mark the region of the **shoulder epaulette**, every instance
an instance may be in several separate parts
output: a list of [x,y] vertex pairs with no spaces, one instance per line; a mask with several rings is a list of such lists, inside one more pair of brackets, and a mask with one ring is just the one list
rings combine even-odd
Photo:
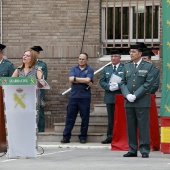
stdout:
[[45,63],[45,62],[41,60],[37,60],[40,61],[38,62]]
[[145,62],[152,64],[151,62],[145,60]]
[[104,66],[107,67],[108,67],[112,65],[113,64],[109,64],[109,65]]
[[11,61],[7,60],[4,59],[5,62],[13,63]]
[[159,68],[155,66],[154,67],[154,68],[159,70]]
[[125,63],[124,64],[132,63],[131,62],[133,61],[129,61]]
[[147,61],[147,63],[148,63],[152,65],[154,64],[152,63]]

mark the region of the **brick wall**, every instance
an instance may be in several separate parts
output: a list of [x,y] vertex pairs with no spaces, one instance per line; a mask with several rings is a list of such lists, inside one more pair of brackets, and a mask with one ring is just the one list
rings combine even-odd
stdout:
[[[87,1],[81,0],[17,0],[13,1],[9,0],[5,0],[3,3],[3,42],[11,46],[22,46],[20,45],[28,46],[36,44],[47,45],[57,45],[55,44],[64,45],[81,45],[82,38],[83,34],[87,8]],[[98,45],[100,41],[100,37],[99,32],[100,29],[99,24],[99,9],[100,1],[94,0],[90,1],[89,8],[89,12],[87,26],[85,41],[85,45]]]

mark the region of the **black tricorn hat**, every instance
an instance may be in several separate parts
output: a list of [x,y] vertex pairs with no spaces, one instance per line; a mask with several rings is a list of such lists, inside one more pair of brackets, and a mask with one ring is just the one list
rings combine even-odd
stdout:
[[0,45],[0,52],[2,51],[7,47],[5,45],[1,44]]
[[155,56],[155,54],[151,51],[144,51],[142,54],[142,56],[149,56],[147,57],[151,58],[151,56]]
[[110,53],[111,55],[116,54],[117,54],[121,55],[122,53],[122,49],[116,48],[118,49],[112,49]]
[[140,47],[141,48],[145,49],[146,47],[147,49],[147,45],[145,43],[141,42],[136,42],[136,45],[137,43]]
[[34,46],[32,47],[31,48],[31,49],[37,52],[43,51],[43,49],[39,46]]
[[136,44],[132,44],[130,45],[130,49],[143,49],[147,48],[146,44],[142,42],[137,42]]

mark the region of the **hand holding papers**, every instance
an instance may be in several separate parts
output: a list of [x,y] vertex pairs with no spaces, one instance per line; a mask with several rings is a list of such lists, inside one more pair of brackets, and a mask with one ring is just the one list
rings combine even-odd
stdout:
[[122,78],[114,74],[112,74],[112,75],[109,82],[110,87],[109,88],[110,91],[114,91],[119,89],[118,84],[119,83],[120,83]]
[[112,75],[109,82],[110,87],[109,88],[110,91],[114,91],[119,89],[118,84],[119,83],[120,83],[122,78],[114,74],[112,74]]
[[122,78],[114,74],[112,74],[112,75],[109,82],[110,85],[114,83],[120,83],[122,79]]

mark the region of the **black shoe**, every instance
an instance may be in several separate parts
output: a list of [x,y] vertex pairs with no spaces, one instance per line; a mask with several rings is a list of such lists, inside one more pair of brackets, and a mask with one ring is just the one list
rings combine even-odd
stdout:
[[149,154],[147,153],[142,153],[142,158],[149,158]]
[[123,157],[137,157],[137,153],[133,153],[129,152],[125,154],[124,153]]
[[100,142],[103,144],[107,144],[111,143],[111,140],[106,139],[103,141]]
[[65,138],[64,138],[59,142],[64,143],[70,143],[70,140]]
[[84,144],[85,142],[86,144],[86,140],[84,139],[80,139],[80,143]]

